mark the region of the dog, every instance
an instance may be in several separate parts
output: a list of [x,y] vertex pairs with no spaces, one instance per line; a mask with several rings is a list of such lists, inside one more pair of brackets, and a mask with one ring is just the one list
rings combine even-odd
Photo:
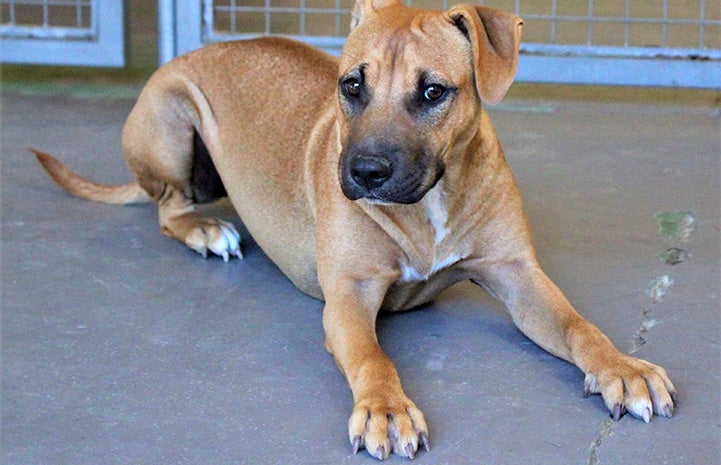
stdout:
[[82,198],[109,203],[157,202],[161,231],[200,253],[241,257],[239,235],[231,223],[200,215],[194,206],[227,196],[259,246],[300,290],[325,302],[322,321],[326,336],[325,344],[352,389],[354,405],[349,421],[349,439],[354,453],[363,448],[381,461],[393,453],[413,459],[420,447],[430,450],[428,429],[422,411],[405,395],[396,369],[379,345],[374,327],[379,310],[405,310],[425,303],[456,282],[470,280],[504,303],[518,328],[547,352],[577,365],[585,373],[585,394],[599,393],[616,421],[627,411],[648,423],[654,414],[671,418],[676,400],[674,386],[663,368],[620,352],[598,328],[580,316],[538,264],[518,190],[484,105],[501,101],[515,76],[523,20],[512,14],[481,6],[457,5],[444,12],[407,8],[398,0],[357,0],[352,12],[351,31],[339,59],[297,42],[279,38],[265,38],[212,45],[179,57],[159,69],[147,82],[122,131],[122,148],[136,181],[124,186],[104,186],[78,176],[49,155],[36,151],[39,160],[61,187]]

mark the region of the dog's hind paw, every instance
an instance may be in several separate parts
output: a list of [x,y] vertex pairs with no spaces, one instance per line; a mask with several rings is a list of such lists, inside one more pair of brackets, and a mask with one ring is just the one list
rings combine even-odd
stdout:
[[243,258],[240,248],[240,237],[236,229],[231,223],[216,219],[208,219],[207,224],[199,224],[189,232],[184,241],[186,245],[206,258],[209,251],[216,255],[221,256],[226,263],[231,256]]

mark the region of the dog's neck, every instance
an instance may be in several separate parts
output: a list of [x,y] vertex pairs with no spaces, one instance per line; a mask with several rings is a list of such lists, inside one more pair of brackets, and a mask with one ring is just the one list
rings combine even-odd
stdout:
[[435,245],[438,245],[445,237],[448,231],[447,225],[448,217],[448,211],[446,203],[446,193],[443,186],[444,182],[442,178],[436,184],[421,200],[424,211],[428,220],[435,230]]

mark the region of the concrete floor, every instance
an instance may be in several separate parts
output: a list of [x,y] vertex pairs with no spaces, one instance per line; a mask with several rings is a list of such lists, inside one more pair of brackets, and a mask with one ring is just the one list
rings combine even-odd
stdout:
[[[247,237],[244,260],[203,259],[180,244],[159,235],[155,207],[113,207],[81,201],[60,192],[23,148],[31,146],[53,153],[80,172],[109,183],[130,180],[119,149],[119,130],[134,101],[126,98],[44,95],[16,90],[2,94],[2,463],[7,464],[356,464],[376,462],[365,453],[352,456],[346,430],[351,407],[350,391],[323,346],[320,304],[297,291]],[[432,451],[419,453],[415,464],[452,464],[715,464],[721,456],[720,264],[719,109],[683,106],[529,102],[508,100],[491,112],[520,184],[544,268],[586,317],[595,322],[622,349],[668,368],[681,400],[673,419],[656,418],[648,425],[629,416],[612,423],[599,396],[583,399],[583,373],[544,352],[519,333],[501,307],[473,285],[458,285],[421,310],[381,317],[378,330],[381,343],[398,366],[406,391],[424,411],[431,431]],[[666,211],[689,211],[698,221],[688,242],[662,236],[655,214]],[[666,275],[675,281],[655,305],[647,292],[656,278]],[[675,266],[664,264],[658,255],[673,246],[686,250],[691,257]],[[209,210],[235,221],[232,211],[222,202]],[[407,463],[393,456],[388,463]]]

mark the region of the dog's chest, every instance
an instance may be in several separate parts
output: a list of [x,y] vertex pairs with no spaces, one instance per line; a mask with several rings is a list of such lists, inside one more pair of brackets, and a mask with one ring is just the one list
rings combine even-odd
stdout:
[[409,263],[401,263],[401,282],[414,282],[425,281],[440,271],[450,267],[460,261],[463,257],[457,254],[452,254],[438,259],[436,256],[429,270],[425,269],[421,271]]
[[[426,195],[421,201],[426,218],[431,227],[430,232],[432,237],[425,243],[416,248],[415,253],[409,254],[400,262],[401,276],[400,281],[407,283],[425,281],[440,271],[450,267],[465,258],[463,250],[448,246],[447,239],[451,232],[448,219],[448,210],[442,181],[432,189]],[[432,241],[432,245],[427,244]]]

